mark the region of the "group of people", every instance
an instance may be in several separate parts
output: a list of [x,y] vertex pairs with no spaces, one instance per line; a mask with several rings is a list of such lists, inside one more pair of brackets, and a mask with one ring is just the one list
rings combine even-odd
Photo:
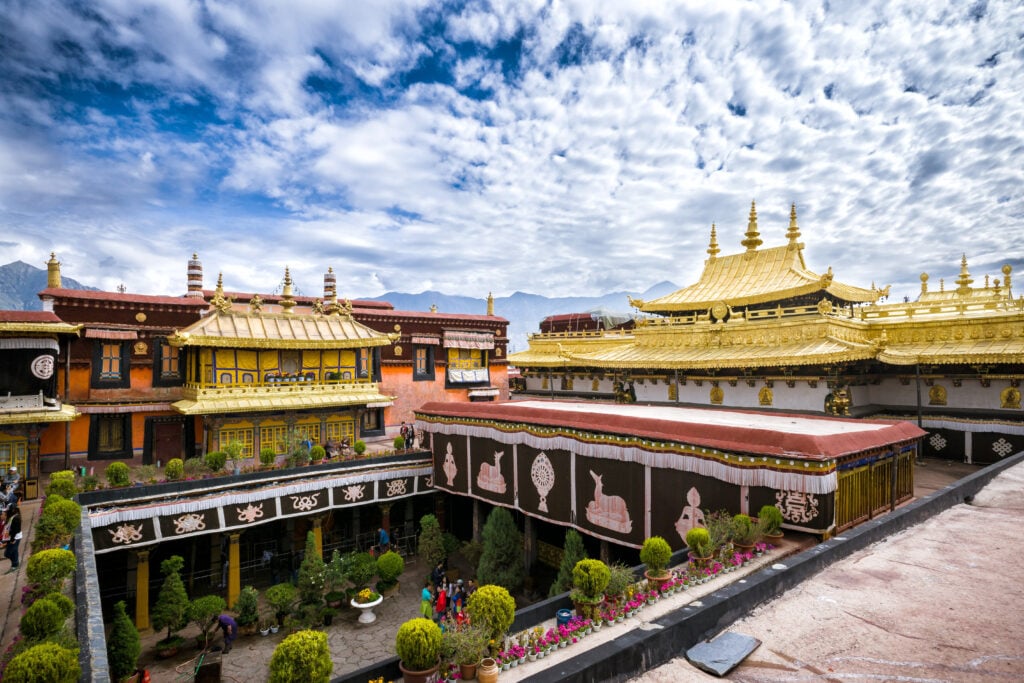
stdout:
[[465,607],[467,601],[477,587],[475,582],[472,578],[466,584],[461,578],[454,581],[448,579],[443,562],[439,562],[432,572],[430,579],[425,581],[421,594],[421,614],[426,618],[430,618],[439,623],[443,628],[450,623],[462,623],[466,620]]
[[0,492],[0,526],[0,545],[4,550],[4,557],[9,560],[11,564],[6,573],[16,572],[20,563],[20,542],[22,538],[22,523],[19,505],[20,492],[19,494],[20,477],[17,468],[12,466],[4,480],[3,488]]

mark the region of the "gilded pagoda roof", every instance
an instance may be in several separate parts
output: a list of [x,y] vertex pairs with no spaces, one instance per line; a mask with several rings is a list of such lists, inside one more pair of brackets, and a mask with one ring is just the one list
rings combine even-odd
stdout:
[[72,422],[80,415],[75,407],[67,404],[63,404],[57,409],[43,409],[23,411],[0,412],[0,426],[21,424],[38,423]]
[[13,311],[0,311],[0,333],[49,335],[54,334],[79,334],[83,325],[74,325],[64,322],[54,313],[50,311]]
[[392,341],[391,336],[376,331],[356,321],[349,315],[247,312],[215,309],[203,318],[171,336],[167,341],[173,346],[236,348],[298,349],[322,349],[359,348],[390,345]]
[[349,384],[320,386],[305,388],[301,391],[279,390],[263,387],[236,387],[216,389],[207,389],[196,392],[186,391],[187,397],[171,405],[175,410],[186,415],[301,410],[350,406],[386,407],[392,404],[394,397],[380,394],[375,384],[367,383],[355,386]]
[[830,271],[823,275],[816,274],[805,267],[800,245],[795,242],[783,246],[709,258],[698,282],[663,297],[640,303],[640,311],[652,313],[666,313],[703,310],[720,303],[735,307],[765,304],[794,297],[825,293],[844,302],[860,303],[875,302],[884,294],[882,290],[861,288],[835,281]]

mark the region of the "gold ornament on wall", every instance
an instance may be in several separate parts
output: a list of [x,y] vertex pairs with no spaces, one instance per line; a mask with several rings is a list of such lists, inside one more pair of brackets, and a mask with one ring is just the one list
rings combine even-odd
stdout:
[[135,316],[136,321],[140,323],[146,322],[147,318],[146,314],[142,312],[138,312]]
[[145,355],[148,351],[148,346],[144,341],[139,341],[134,344],[134,353],[137,355]]
[[943,385],[939,384],[934,384],[929,390],[928,394],[929,396],[929,405],[934,405],[943,406],[947,405],[947,391]]
[[1000,393],[1000,408],[1005,409],[1021,409],[1021,395],[1019,390],[1013,386],[1009,386]]
[[724,397],[724,392],[722,388],[718,386],[712,386],[710,392],[710,403],[714,405],[722,405]]
[[395,356],[401,356],[403,351],[402,347],[399,345],[395,345],[394,348],[394,352]]
[[771,388],[765,386],[760,389],[758,396],[759,398],[759,404],[763,406],[771,406],[773,403],[773,393]]

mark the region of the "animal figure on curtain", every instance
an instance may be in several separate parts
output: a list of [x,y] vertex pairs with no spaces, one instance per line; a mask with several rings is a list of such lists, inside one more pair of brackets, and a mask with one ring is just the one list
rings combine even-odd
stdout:
[[622,533],[631,533],[632,525],[627,506],[623,498],[619,496],[607,496],[603,494],[603,485],[602,476],[590,471],[591,475],[595,482],[595,488],[594,499],[586,505],[586,517],[592,524],[613,530]]
[[504,456],[504,451],[494,452],[494,463],[481,463],[477,479],[477,485],[479,488],[501,494],[506,493],[506,482],[500,470],[500,459]]

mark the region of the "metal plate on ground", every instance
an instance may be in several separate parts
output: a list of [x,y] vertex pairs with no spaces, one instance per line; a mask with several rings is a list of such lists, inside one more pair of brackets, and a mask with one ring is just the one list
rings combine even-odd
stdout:
[[686,658],[690,663],[704,671],[720,677],[725,675],[739,664],[761,644],[760,640],[747,635],[730,632],[724,632],[714,639],[697,644],[686,652]]

